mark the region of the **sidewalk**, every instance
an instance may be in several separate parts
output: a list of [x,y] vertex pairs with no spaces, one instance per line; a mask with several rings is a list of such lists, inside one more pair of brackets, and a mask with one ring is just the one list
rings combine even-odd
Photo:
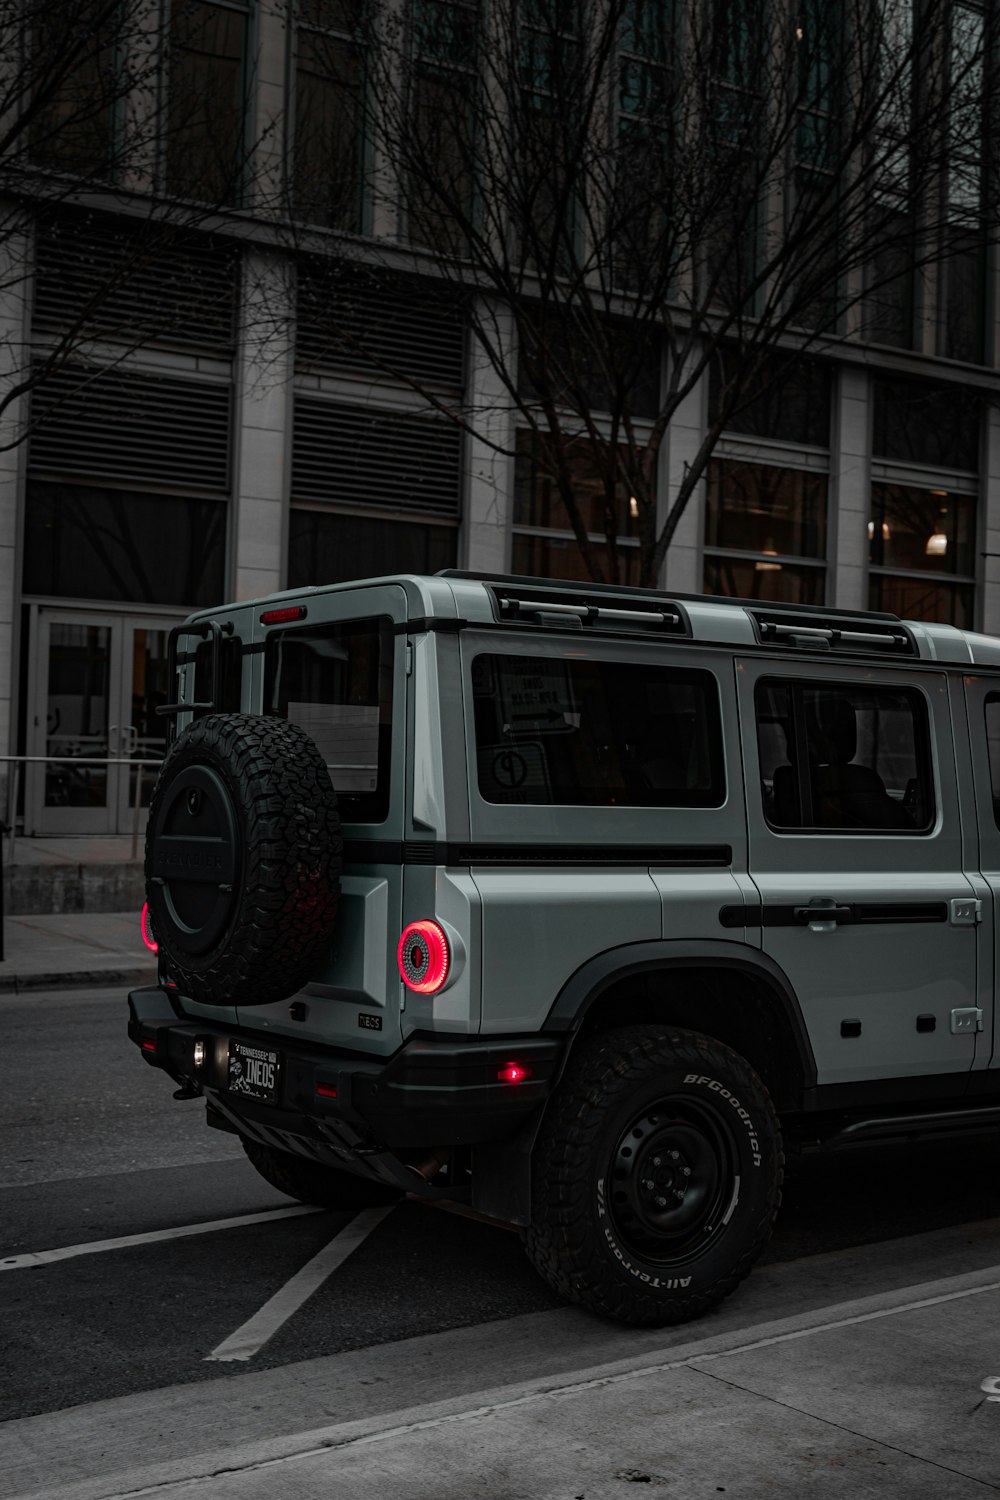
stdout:
[[[478,1345],[480,1379],[501,1364],[504,1345],[525,1346],[536,1361],[538,1340],[574,1327],[572,1311],[542,1314],[444,1335],[80,1406],[0,1425],[0,1466],[11,1500],[108,1500],[154,1493],[163,1500],[310,1500],[331,1495],[344,1500],[625,1500],[631,1483],[649,1486],[643,1493],[685,1500],[868,1500],[975,1500],[1000,1491],[1000,1352],[995,1331],[1000,1319],[1000,1265],[798,1310],[790,1316],[717,1330],[735,1311],[678,1329],[634,1334],[636,1349],[630,1358],[525,1379],[417,1403],[434,1380],[436,1345],[468,1374]],[[401,1363],[407,1368],[388,1384],[410,1398],[395,1406],[380,1403],[379,1384]],[[809,1262],[776,1269],[777,1281],[810,1278]],[[595,1325],[590,1341],[600,1347],[602,1325]],[[838,1256],[819,1257],[836,1273]],[[334,1420],[308,1425],[322,1411]]]
[[4,958],[0,965],[0,994],[83,986],[134,985],[156,982],[156,959],[144,946],[140,931],[140,908],[128,912],[108,913],[87,912],[49,915],[6,915],[4,921]]

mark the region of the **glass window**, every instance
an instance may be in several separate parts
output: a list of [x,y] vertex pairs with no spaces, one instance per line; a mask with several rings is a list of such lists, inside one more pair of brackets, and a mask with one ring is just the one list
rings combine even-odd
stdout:
[[243,184],[247,22],[246,0],[219,3],[215,0],[173,0],[170,17],[166,161],[167,189],[178,196],[222,203],[239,201]]
[[989,694],[986,699],[984,708],[986,736],[990,772],[993,813],[996,824],[1000,829],[1000,694]]
[[32,16],[31,58],[32,70],[32,111],[28,131],[31,155],[40,165],[82,176],[106,176],[111,172],[114,152],[114,120],[116,103],[128,87],[116,67],[116,43],[121,20],[105,0],[78,0],[74,6],[36,5],[29,8]]
[[873,383],[873,453],[876,457],[937,467],[977,472],[979,467],[979,430],[981,402],[966,389],[902,380],[876,378]]
[[[820,362],[806,359],[782,363],[769,359],[749,385],[736,410],[727,418],[725,430],[773,439],[777,441],[828,448],[829,444],[831,393],[829,368]],[[724,387],[739,377],[739,356],[733,351],[721,350],[710,367],[710,420],[715,421]]]
[[298,724],[314,739],[328,766],[345,821],[383,822],[388,811],[392,712],[392,684],[395,641],[389,619],[370,619],[278,630],[267,636],[265,654],[264,714],[278,715]]
[[598,455],[588,441],[569,441],[557,452],[552,441],[542,434],[521,432],[517,437],[514,502],[513,571],[534,576],[591,580],[559,488],[561,479],[569,485],[606,581],[633,583],[639,582],[639,501],[630,495],[626,476],[627,448],[618,449],[618,470],[612,482],[613,525],[618,537],[619,572],[613,577],[606,538],[608,493],[599,462],[606,456],[611,463],[611,448]]
[[[825,588],[825,557],[827,542],[827,475],[716,458],[709,463],[706,521],[705,591],[754,599],[822,604]],[[818,565],[810,567],[800,560],[814,557]]]
[[432,573],[457,564],[457,527],[420,522],[415,519],[391,520],[341,513],[292,508],[290,518],[288,588],[296,588],[401,573]]
[[768,823],[780,829],[848,832],[883,831],[910,833],[930,831],[934,810],[926,705],[917,691],[859,684],[826,684],[765,680],[756,687],[756,712],[763,804]]
[[904,485],[878,484],[873,486],[872,515],[868,525],[870,573],[869,578],[870,608],[890,610],[907,618],[945,622],[972,629],[975,559],[976,497]]
[[359,0],[299,0],[296,53],[293,193],[295,213],[310,222],[348,230],[361,229],[364,65],[364,55],[357,38]]
[[34,479],[28,481],[22,589],[27,594],[203,607],[222,603],[225,596],[225,546],[227,507],[225,502]]
[[519,804],[714,807],[724,802],[725,786],[717,683],[709,672],[615,662],[543,657],[479,654],[472,663],[472,678],[479,789],[487,802]]
[[473,0],[414,0],[414,38],[415,60],[411,125],[415,168],[409,186],[410,234],[415,241],[456,255],[466,252],[470,217],[473,211],[475,143],[477,32],[478,24],[477,7]]

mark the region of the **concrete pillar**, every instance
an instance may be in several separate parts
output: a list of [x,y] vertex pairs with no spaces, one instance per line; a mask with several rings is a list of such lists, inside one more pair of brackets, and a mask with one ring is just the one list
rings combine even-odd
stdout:
[[[460,566],[484,572],[506,572],[510,565],[510,539],[513,504],[515,430],[510,397],[473,328],[469,337],[470,347],[466,398],[470,407],[472,432],[466,436],[464,474],[465,513],[460,548]],[[481,325],[509,371],[515,370],[514,323],[508,310],[481,298],[473,323]]]
[[[696,455],[705,430],[708,380],[706,372],[678,408],[665,436],[661,449],[657,482],[657,515],[658,531],[664,523],[687,467]],[[683,592],[701,592],[703,588],[702,560],[704,529],[705,484],[701,482],[689,500],[667,553],[660,585],[668,591]]]
[[[9,392],[26,376],[30,364],[29,319],[32,269],[31,225],[26,221],[0,236],[0,603],[0,745],[5,753],[15,753],[12,698],[17,646],[18,603],[20,596],[18,533],[19,497],[22,491],[26,450],[24,425],[27,419],[28,398],[22,395],[8,401]],[[0,817],[6,809],[7,764],[0,764],[0,786],[3,790]],[[17,208],[6,202],[0,210],[8,225],[16,220]]]
[[983,463],[980,481],[980,523],[977,529],[980,550],[986,555],[977,560],[982,565],[977,570],[978,591],[980,595],[980,607],[977,616],[985,633],[1000,636],[1000,413],[992,403],[985,403],[984,423]]
[[234,440],[234,479],[230,533],[230,571],[235,599],[253,598],[280,588],[284,583],[292,429],[292,391],[294,307],[293,270],[290,260],[278,252],[250,247],[244,252],[239,346],[236,362],[236,402]]
[[866,370],[841,365],[835,378],[829,493],[829,520],[828,557],[830,561],[827,597],[827,605],[845,609],[867,609],[867,567],[868,545],[867,526],[870,515],[871,485],[869,379]]

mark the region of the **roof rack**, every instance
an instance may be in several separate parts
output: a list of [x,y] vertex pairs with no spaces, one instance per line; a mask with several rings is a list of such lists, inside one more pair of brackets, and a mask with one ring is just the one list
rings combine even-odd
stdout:
[[686,612],[676,602],[660,597],[636,598],[623,589],[614,593],[579,585],[569,588],[538,587],[537,581],[525,580],[528,586],[523,588],[516,584],[487,584],[498,618],[508,624],[536,627],[540,625],[573,630],[582,629],[630,633],[650,633],[690,636],[691,631]]
[[762,645],[811,650],[833,650],[855,654],[919,656],[919,648],[911,632],[894,616],[840,616],[835,619],[825,618],[817,611],[762,610],[750,608],[747,612],[753,623],[758,639]]

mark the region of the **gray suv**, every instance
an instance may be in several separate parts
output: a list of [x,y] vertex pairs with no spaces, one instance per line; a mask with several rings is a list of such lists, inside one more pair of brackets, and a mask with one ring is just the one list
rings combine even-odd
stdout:
[[144,1059],[176,1080],[178,1098],[204,1097],[209,1125],[235,1133],[267,1182],[302,1201],[348,1209],[402,1195],[453,1200],[521,1229],[529,1258],[555,1291],[617,1320],[654,1326],[697,1317],[738,1286],[765,1244],[779,1203],[785,1150],[980,1128],[1000,1121],[1000,1062],[994,1049],[994,890],[1000,888],[1000,643],[948,627],[836,611],[450,571],[301,590],[197,614],[171,635],[175,733],[150,808],[147,841],[148,918],[159,947],[159,985],[131,994],[129,1033]]

